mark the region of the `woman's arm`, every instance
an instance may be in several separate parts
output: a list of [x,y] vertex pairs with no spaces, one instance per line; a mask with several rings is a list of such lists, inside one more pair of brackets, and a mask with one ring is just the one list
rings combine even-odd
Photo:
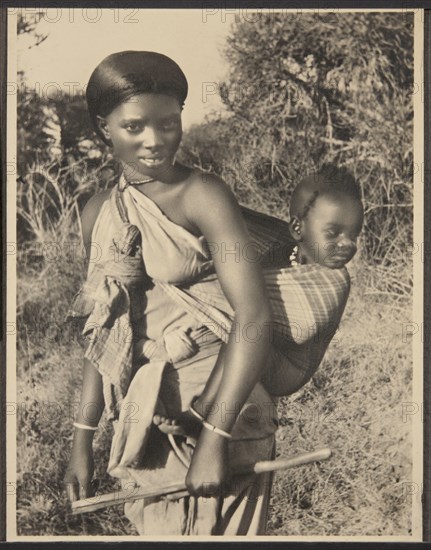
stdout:
[[[94,469],[92,446],[94,431],[75,427],[71,456],[64,480],[67,485],[67,492],[70,501],[88,497],[92,494],[91,481]],[[80,402],[76,419],[76,423],[92,426],[97,426],[104,408],[102,385],[102,378],[99,372],[88,360],[84,359],[82,387]],[[107,193],[101,193],[90,199],[83,211],[81,218],[83,242],[88,256],[90,248],[92,232],[96,218],[104,201],[107,197]]]
[[[91,481],[94,473],[94,465],[92,449],[92,444],[95,431],[79,428],[75,428],[70,460],[64,478],[64,482],[67,487],[68,498],[72,502],[80,498],[86,498],[92,495]],[[85,359],[84,362],[82,387],[81,397],[76,422],[86,425],[97,426],[104,408],[101,375],[89,361]]]
[[[234,312],[234,318],[231,334],[225,350],[223,371],[219,385],[215,395],[213,407],[206,416],[207,422],[229,433],[233,426],[243,405],[263,373],[270,347],[270,332],[271,312],[263,275],[260,265],[251,257],[247,255],[248,246],[251,240],[239,207],[232,193],[223,181],[216,177],[206,175],[204,180],[201,176],[191,183],[185,197],[184,209],[188,218],[204,235],[211,251],[216,271],[223,290]],[[208,483],[215,488],[221,484],[226,473],[225,469],[219,465],[218,471],[215,465],[226,458],[226,438],[203,428],[188,475],[188,487],[195,494],[202,494],[203,486]]]

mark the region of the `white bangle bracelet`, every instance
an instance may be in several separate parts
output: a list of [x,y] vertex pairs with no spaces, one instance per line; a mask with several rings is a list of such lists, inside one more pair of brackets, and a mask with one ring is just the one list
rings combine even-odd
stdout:
[[203,416],[194,409],[192,405],[190,405],[189,410],[200,422],[203,422],[205,420]]
[[95,427],[83,424],[76,422],[74,422],[73,425],[74,427],[83,429],[86,430],[95,431],[99,428],[97,426]]
[[215,426],[204,420],[203,419],[202,424],[205,428],[218,434],[228,439],[232,439],[232,435],[221,429]]

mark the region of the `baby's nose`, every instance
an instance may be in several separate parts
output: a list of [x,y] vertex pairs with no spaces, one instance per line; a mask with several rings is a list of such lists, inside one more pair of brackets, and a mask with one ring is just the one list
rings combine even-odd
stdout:
[[356,245],[355,241],[346,236],[344,237],[343,237],[338,241],[337,245],[339,248],[348,249],[356,249]]

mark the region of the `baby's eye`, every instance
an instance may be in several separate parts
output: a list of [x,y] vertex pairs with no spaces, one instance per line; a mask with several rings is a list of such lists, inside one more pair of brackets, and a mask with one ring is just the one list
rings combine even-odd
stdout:
[[163,130],[171,130],[175,128],[178,124],[178,121],[176,120],[170,120],[163,122],[162,125],[161,124]]
[[337,235],[338,234],[337,231],[329,229],[325,231],[325,235],[329,238],[335,238]]

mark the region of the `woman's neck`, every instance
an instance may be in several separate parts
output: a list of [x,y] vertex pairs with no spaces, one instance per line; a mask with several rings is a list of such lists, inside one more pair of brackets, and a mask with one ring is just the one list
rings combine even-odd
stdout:
[[135,167],[133,167],[121,161],[121,165],[123,170],[123,175],[128,183],[137,185],[158,182],[162,184],[173,184],[182,182],[190,176],[192,169],[177,162],[170,166],[159,172],[155,172],[152,174],[146,174],[138,172]]

